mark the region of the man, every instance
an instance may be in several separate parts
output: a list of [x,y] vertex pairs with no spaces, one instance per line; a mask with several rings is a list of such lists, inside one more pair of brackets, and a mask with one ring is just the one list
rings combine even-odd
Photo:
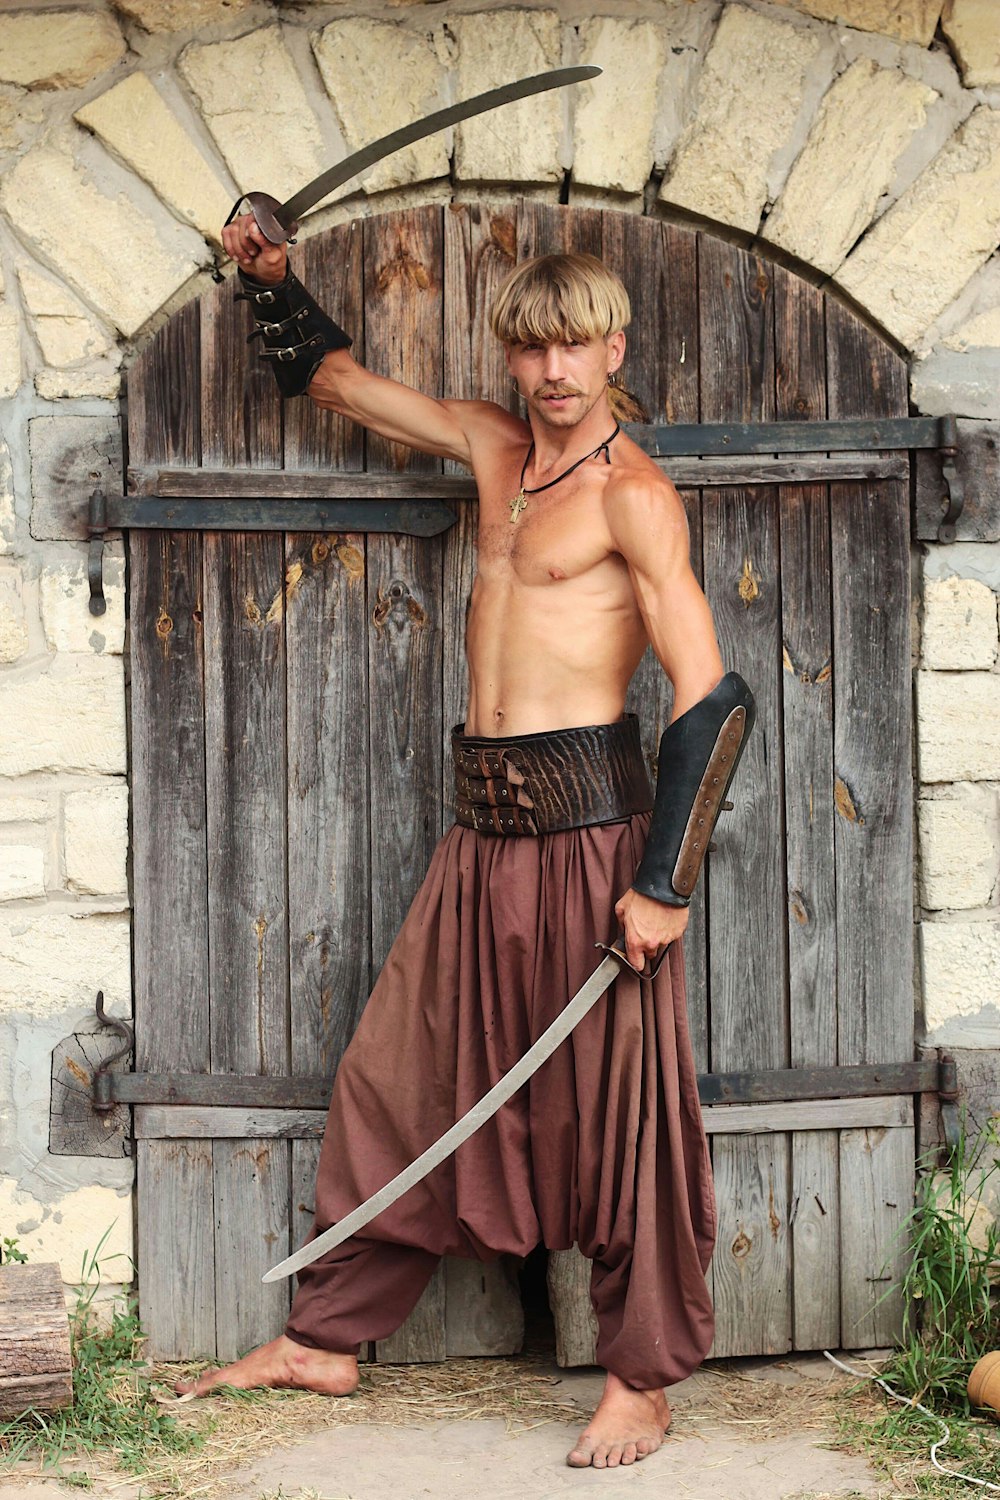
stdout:
[[[349,337],[320,310],[247,214],[223,232],[283,395],[301,394],[393,440],[468,465],[480,492],[478,569],[467,618],[469,689],[466,721],[454,738],[458,821],[441,841],[338,1072],[318,1176],[316,1232],[337,1221],[397,1173],[509,1069],[587,977],[617,914],[634,969],[668,950],[655,981],[624,974],[523,1090],[450,1159],[356,1236],[303,1271],[285,1335],[192,1387],[200,1395],[218,1384],[298,1386],[341,1395],[356,1387],[359,1343],[389,1335],[411,1311],[443,1253],[487,1257],[578,1245],[594,1262],[592,1293],[607,1384],[599,1408],[567,1460],[573,1466],[630,1464],[659,1447],[671,1419],[663,1388],[690,1374],[710,1348],[714,1319],[705,1280],[717,1220],[687,1025],[681,947],[691,889],[753,715],[752,694],[734,672],[725,677],[708,604],[691,570],[685,509],[671,483],[617,425],[611,401],[631,310],[622,283],[593,256],[547,256],[517,267],[496,297],[490,320],[527,413],[522,419],[488,402],[437,400],[367,371],[348,354]],[[648,642],[674,685],[673,720],[663,738],[655,809],[632,717],[622,715],[627,686]]]

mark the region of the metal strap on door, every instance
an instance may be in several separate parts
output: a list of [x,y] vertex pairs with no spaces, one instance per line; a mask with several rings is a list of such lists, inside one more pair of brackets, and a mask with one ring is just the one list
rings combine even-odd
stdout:
[[[128,468],[125,496],[113,497],[96,488],[91,496],[88,520],[90,612],[97,616],[105,612],[102,571],[104,537],[109,530],[137,529],[263,531],[385,532],[430,537],[447,530],[455,520],[452,503],[475,498],[474,482],[464,476],[415,474],[391,475],[256,468],[251,470],[139,466]],[[663,461],[678,488],[762,484],[800,484],[907,478],[909,452],[927,448],[942,453],[942,511],[937,540],[953,541],[964,498],[954,459],[959,443],[955,416],[804,422],[628,425],[625,431],[654,459]]]

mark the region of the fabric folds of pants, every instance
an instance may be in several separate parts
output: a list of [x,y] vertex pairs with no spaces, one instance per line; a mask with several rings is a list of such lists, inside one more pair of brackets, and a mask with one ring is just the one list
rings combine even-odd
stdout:
[[[540,1240],[551,1250],[578,1246],[593,1262],[592,1299],[599,1326],[598,1362],[637,1388],[670,1385],[686,1377],[704,1359],[713,1338],[713,1311],[705,1277],[716,1233],[715,1200],[689,1036],[681,944],[674,944],[654,982],[621,976],[530,1083],[452,1157],[355,1237],[302,1271],[287,1330],[301,1344],[347,1352],[392,1333],[412,1309],[442,1254],[489,1259],[503,1252],[526,1256]],[[613,931],[615,902],[631,884],[649,823],[648,813],[623,822],[530,838],[493,838],[454,826],[442,839],[338,1070],[318,1172],[315,1234],[343,1217],[417,1156],[501,1077],[564,1007],[602,957],[594,945]]]

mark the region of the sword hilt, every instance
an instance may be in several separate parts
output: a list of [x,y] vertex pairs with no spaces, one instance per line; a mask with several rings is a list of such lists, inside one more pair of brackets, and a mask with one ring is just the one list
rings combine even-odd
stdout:
[[656,976],[667,954],[670,943],[659,949],[654,959],[645,958],[641,968],[636,966],[628,959],[624,929],[619,928],[616,936],[611,943],[598,943],[594,945],[605,952],[613,955],[620,960],[640,979],[651,979]]
[[276,245],[295,242],[292,237],[298,232],[298,222],[293,220],[287,227],[277,216],[282,207],[281,202],[270,194],[254,191],[242,195],[235,203],[226,222],[226,226],[237,216],[244,201],[247,202],[261,232],[269,242]]

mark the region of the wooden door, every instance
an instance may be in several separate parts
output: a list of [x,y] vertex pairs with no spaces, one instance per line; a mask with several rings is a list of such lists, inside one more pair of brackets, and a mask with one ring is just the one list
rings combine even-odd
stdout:
[[[464,613],[474,568],[475,502],[464,502],[444,536],[132,531],[129,542],[137,1070],[269,1076],[332,1074],[450,811],[446,741],[464,701]],[[686,946],[691,1020],[699,1072],[912,1059],[908,495],[904,480],[831,484],[685,488],[694,562],[714,612],[725,662],[752,682],[760,711],[728,817],[695,898]],[[680,422],[906,415],[904,364],[847,310],[785,270],[706,234],[620,213],[519,205],[501,209],[456,205],[399,212],[328,231],[296,250],[300,274],[354,338],[365,364],[437,395],[513,400],[485,320],[491,293],[517,258],[564,247],[602,253],[623,276],[634,301],[625,376],[658,421]],[[713,1274],[718,1355],[886,1343],[899,1324],[899,1297],[877,1300],[898,1278],[904,1248],[891,1240],[913,1197],[912,1100],[900,1099],[706,1109],[721,1221]],[[140,1311],[157,1355],[230,1357],[281,1330],[289,1284],[261,1286],[259,1273],[303,1239],[310,1213],[317,1121],[287,1110],[137,1108]],[[245,349],[246,313],[225,286],[178,312],[137,361],[128,380],[130,465],[353,474],[361,498],[396,476],[442,474],[446,466],[354,428],[304,401],[284,405]],[[428,1358],[517,1347],[520,1315],[510,1269],[452,1262],[442,1267],[406,1328],[372,1352],[380,1358]],[[648,656],[631,690],[651,762],[670,709],[669,684]]]

